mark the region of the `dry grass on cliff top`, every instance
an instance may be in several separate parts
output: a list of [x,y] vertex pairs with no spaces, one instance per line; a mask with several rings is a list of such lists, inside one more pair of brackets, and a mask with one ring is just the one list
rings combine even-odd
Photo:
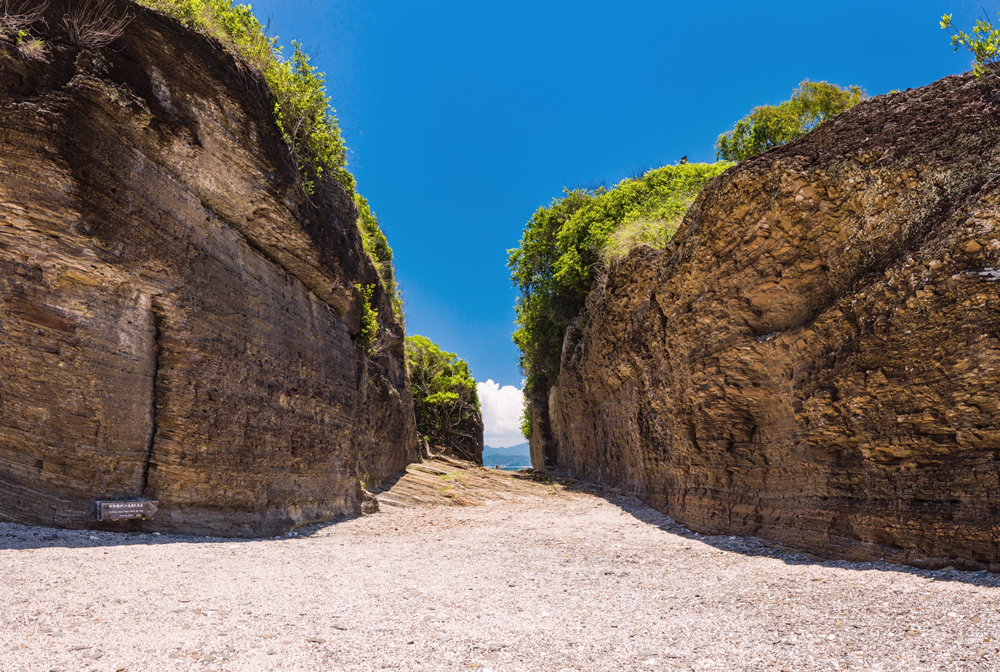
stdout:
[[443,461],[415,465],[384,494],[379,514],[306,529],[286,538],[254,541],[80,532],[0,525],[0,670],[485,670],[987,670],[1000,668],[1000,603],[996,578],[986,574],[927,572],[880,563],[817,562],[772,550],[752,539],[697,536],[633,499],[568,480],[545,483]]

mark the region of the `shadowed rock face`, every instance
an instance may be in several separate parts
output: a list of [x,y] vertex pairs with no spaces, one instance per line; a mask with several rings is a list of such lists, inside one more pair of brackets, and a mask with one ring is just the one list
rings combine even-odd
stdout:
[[800,141],[745,162],[711,182],[691,210],[672,247],[661,253],[639,248],[613,270],[588,298],[586,327],[567,334],[558,386],[548,395],[549,435],[532,442],[552,441],[551,455],[558,465],[606,483],[622,485],[699,532],[753,535],[819,555],[858,559],[884,558],[920,565],[980,568],[1000,563],[1000,500],[1000,148],[1000,108],[984,101],[983,92],[971,77],[949,77],[923,89],[876,98],[833,120]]
[[483,467],[484,435],[484,426],[481,414],[477,410],[471,417],[461,423],[456,428],[456,433],[446,441],[436,441],[424,442],[423,450],[424,456],[430,457],[444,456],[468,461]]
[[[324,184],[311,199],[305,196],[271,116],[271,98],[261,78],[212,42],[155,13],[128,4],[135,17],[124,36],[97,55],[60,44],[52,33],[48,63],[23,59],[10,42],[0,42],[0,520],[69,527],[90,526],[243,536],[277,533],[297,525],[361,510],[360,474],[374,485],[418,457],[415,425],[402,348],[403,328],[394,321],[387,296],[374,297],[389,343],[372,361],[351,341],[360,324],[360,297],[354,284],[377,284],[376,271],[362,250],[352,198],[337,184]],[[150,521],[98,524],[91,519],[93,499],[147,498],[159,501],[160,512]],[[62,7],[54,6],[48,24],[59,27]]]

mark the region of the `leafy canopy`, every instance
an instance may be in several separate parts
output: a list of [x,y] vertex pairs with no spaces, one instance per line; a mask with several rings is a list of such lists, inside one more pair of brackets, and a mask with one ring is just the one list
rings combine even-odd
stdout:
[[565,196],[536,211],[526,226],[519,247],[509,251],[508,265],[520,294],[516,306],[516,330],[512,338],[521,351],[520,364],[526,378],[526,396],[539,385],[543,390],[558,376],[563,339],[567,327],[583,308],[598,266],[625,255],[633,245],[646,244],[662,249],[669,241],[690,204],[706,182],[731,165],[726,163],[667,166],[650,171],[639,178],[625,180],[612,188],[565,190]]
[[992,79],[996,80],[1000,78],[991,67],[1000,61],[1000,29],[995,28],[990,20],[985,16],[977,21],[971,35],[955,28],[952,24],[952,15],[944,15],[940,22],[941,28],[948,31],[951,35],[951,42],[956,53],[960,47],[972,53],[975,58],[973,69],[976,77],[980,79],[987,75]]
[[776,106],[768,105],[756,107],[731,130],[719,136],[716,145],[717,158],[721,160],[740,162],[774,147],[796,140],[821,123],[854,106],[867,97],[863,89],[857,86],[843,87],[825,82],[812,82],[806,79],[794,91],[791,98]]
[[436,445],[450,445],[453,439],[459,437],[470,437],[470,421],[477,419],[480,411],[480,405],[475,381],[472,377],[467,363],[452,353],[442,351],[440,347],[424,336],[415,335],[406,338],[406,350],[418,432]]

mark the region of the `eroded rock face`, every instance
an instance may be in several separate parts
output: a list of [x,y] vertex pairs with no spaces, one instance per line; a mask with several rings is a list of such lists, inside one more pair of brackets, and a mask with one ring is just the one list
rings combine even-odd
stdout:
[[586,328],[567,334],[560,378],[547,407],[559,413],[549,424],[556,463],[574,472],[625,487],[699,532],[754,535],[820,555],[854,559],[887,559],[926,566],[997,567],[1000,476],[1000,110],[970,77],[950,77],[919,90],[879,97],[845,113],[800,141],[750,160],[718,177],[703,192],[668,251],[635,250],[588,299]]
[[447,441],[425,441],[423,449],[424,456],[430,458],[442,456],[454,458],[471,462],[483,467],[484,436],[484,425],[480,411],[476,411],[471,416],[456,427],[456,433]]
[[[148,498],[160,501],[160,512],[150,521],[110,524],[115,528],[244,536],[277,533],[297,525],[361,510],[360,474],[375,484],[418,457],[412,404],[403,357],[402,327],[394,321],[387,296],[375,295],[389,344],[371,360],[351,341],[360,324],[360,297],[355,284],[377,284],[376,272],[362,250],[352,199],[338,184],[327,184],[307,199],[271,117],[271,98],[261,79],[216,44],[153,12],[127,4],[135,19],[113,47],[94,54],[51,40],[47,62],[25,60],[9,42],[0,42],[0,520],[77,528],[96,526],[90,510],[94,499]],[[62,9],[56,2],[48,25],[59,26]]]

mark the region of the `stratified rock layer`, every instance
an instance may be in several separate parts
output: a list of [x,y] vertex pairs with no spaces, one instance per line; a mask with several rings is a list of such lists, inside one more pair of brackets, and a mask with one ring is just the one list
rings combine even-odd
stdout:
[[[307,199],[273,121],[271,95],[259,76],[215,43],[158,14],[122,2],[136,18],[112,48],[93,53],[60,44],[58,32],[50,36],[47,62],[23,59],[12,42],[0,42],[0,520],[68,527],[98,526],[241,536],[266,534],[360,510],[359,476],[375,484],[418,457],[412,402],[403,359],[402,327],[394,321],[387,297],[375,294],[387,342],[371,361],[352,340],[360,325],[360,296],[355,284],[378,284],[375,269],[362,250],[352,198],[338,184],[328,183]],[[157,499],[161,511],[149,521],[99,524],[92,520],[93,499]],[[62,7],[53,6],[49,26],[60,26]]]
[[860,559],[884,558],[921,565],[981,568],[1000,562],[1000,178],[1000,106],[986,101],[983,89],[969,76],[948,78],[922,89],[878,97],[829,122],[800,141],[745,162],[711,182],[691,210],[672,247],[663,252],[637,249],[588,298],[586,328],[567,332],[559,382],[548,397],[550,428],[551,454],[558,465],[600,481],[624,486],[697,531],[760,536],[785,546],[827,556]]

